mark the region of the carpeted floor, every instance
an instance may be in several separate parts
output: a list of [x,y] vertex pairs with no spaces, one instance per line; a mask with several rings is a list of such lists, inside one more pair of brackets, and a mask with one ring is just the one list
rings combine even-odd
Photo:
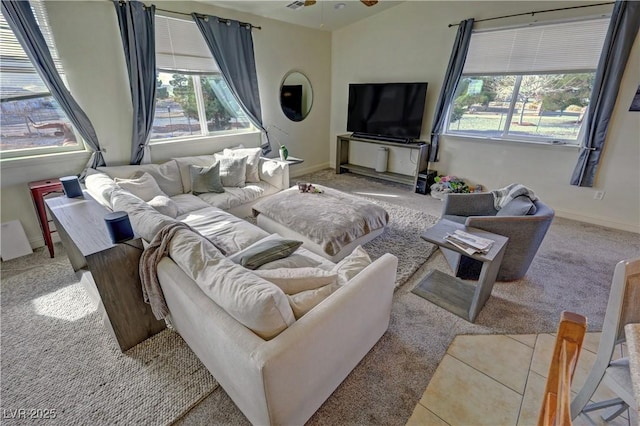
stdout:
[[[492,296],[473,325],[410,292],[429,270],[435,268],[451,273],[440,253],[436,252],[395,292],[390,329],[310,420],[310,425],[359,424],[402,425],[407,421],[451,341],[458,334],[540,333],[553,331],[562,310],[576,311],[589,317],[589,331],[600,330],[614,267],[619,260],[640,256],[640,237],[636,234],[556,218],[526,277],[519,281],[496,284]],[[2,282],[2,408],[9,408],[5,394],[12,390],[7,381],[5,362],[11,362],[12,379],[18,383],[36,379],[40,370],[53,370],[61,377],[79,375],[62,359],[69,347],[74,347],[73,358],[80,358],[86,353],[93,354],[98,349],[82,344],[84,334],[68,339],[57,338],[40,341],[12,333],[12,339],[5,339],[5,308],[16,297],[5,295],[5,280],[12,273],[3,271]],[[439,201],[409,191],[407,187],[348,174],[336,176],[332,169],[293,179],[321,184],[419,212],[436,216],[441,206]],[[218,388],[179,420],[177,424],[249,424],[222,388]],[[42,268],[42,272],[34,273],[32,282],[39,286],[36,291],[40,296],[64,287],[64,283],[46,273],[49,268]],[[397,256],[401,258],[412,255],[421,230],[429,225],[413,213],[416,229],[403,236],[404,243]],[[76,407],[76,400],[86,396],[82,389],[64,385],[56,388],[67,405],[58,408]],[[50,350],[40,349],[54,341],[54,359],[61,359],[60,367],[50,363],[40,366],[25,362],[34,353],[46,358]],[[35,395],[31,401],[35,402],[56,385],[34,383],[26,385]],[[106,353],[102,358],[105,368],[118,360],[114,354]],[[127,388],[112,387],[102,396],[107,400]],[[50,322],[59,327],[64,323],[54,319],[40,320],[38,324]],[[94,318],[91,327],[98,330],[98,319]],[[47,334],[55,335],[59,331],[48,329]],[[7,345],[17,346],[5,353]],[[102,338],[106,340],[110,337],[103,333]],[[41,261],[48,262],[43,253]],[[135,402],[140,396],[128,399]],[[36,332],[27,327],[27,333]],[[44,282],[54,281],[42,287]]]
[[0,327],[1,335],[1,382],[2,424],[24,424],[31,414],[55,413],[55,419],[47,420],[47,424],[169,424],[217,388],[218,384],[177,333],[167,329],[123,354],[105,328],[101,318],[82,285],[77,279],[61,245],[56,244],[56,258],[51,259],[46,248],[38,249],[34,254],[2,263]]
[[417,238],[425,227],[436,223],[438,218],[423,212],[395,205],[368,197],[364,197],[384,208],[388,212],[390,217],[389,222],[383,234],[362,246],[374,260],[386,253],[394,254],[398,259],[398,266],[396,280],[397,287],[405,283],[432,254],[436,250],[436,246],[421,239]]

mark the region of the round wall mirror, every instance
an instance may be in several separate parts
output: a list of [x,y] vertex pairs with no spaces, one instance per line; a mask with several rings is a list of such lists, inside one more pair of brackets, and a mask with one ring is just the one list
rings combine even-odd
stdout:
[[293,121],[302,121],[309,113],[311,109],[313,101],[313,93],[311,83],[305,75],[296,71],[291,71],[285,75],[280,87],[280,102],[282,110],[286,117]]

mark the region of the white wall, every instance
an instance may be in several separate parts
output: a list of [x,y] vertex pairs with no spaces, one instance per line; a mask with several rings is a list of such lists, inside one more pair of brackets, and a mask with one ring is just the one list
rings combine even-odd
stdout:
[[[499,188],[516,181],[530,187],[561,216],[640,233],[640,113],[627,111],[640,80],[640,42],[637,38],[624,76],[618,100],[610,126],[606,147],[594,188],[582,188],[569,185],[570,177],[577,160],[578,148],[448,137],[441,138],[440,161],[432,165],[440,174],[453,174],[490,188]],[[472,17],[476,19],[584,4],[588,2],[556,1],[552,2],[458,1],[453,2],[411,1],[332,33],[332,95],[330,149],[330,162],[335,162],[335,136],[346,132],[348,83],[425,81],[429,83],[422,139],[428,140],[433,114],[457,29],[446,25]],[[476,28],[513,25],[528,22],[609,13],[611,6],[596,7],[513,18],[476,24]],[[372,153],[353,151],[355,162],[371,162]],[[606,191],[602,201],[592,199],[595,191]],[[396,171],[402,172],[402,161],[396,161]]]
[[[287,146],[291,155],[304,158],[305,162],[291,170],[293,174],[328,167],[326,140],[329,136],[331,36],[328,32],[295,26],[264,18],[219,8],[196,2],[163,2],[154,2],[158,8],[184,13],[199,12],[249,22],[263,28],[253,32],[254,44],[263,119],[275,141],[273,145],[277,154],[277,141]],[[105,159],[109,165],[129,163],[132,115],[127,75],[115,11],[110,1],[57,1],[47,0],[46,6],[55,40],[68,78],[71,92],[92,121],[102,147],[106,148]],[[26,182],[79,173],[88,159],[87,153],[3,161],[0,166],[2,186],[0,212],[1,221],[20,220],[33,247],[44,245]],[[279,88],[284,75],[293,68],[305,73],[313,85],[314,95],[313,107],[306,120],[296,123],[285,118],[279,104]],[[260,137],[256,132],[234,136],[207,137],[188,142],[159,144],[151,147],[153,162],[160,162],[175,156],[209,153],[241,143],[247,146],[260,146]]]

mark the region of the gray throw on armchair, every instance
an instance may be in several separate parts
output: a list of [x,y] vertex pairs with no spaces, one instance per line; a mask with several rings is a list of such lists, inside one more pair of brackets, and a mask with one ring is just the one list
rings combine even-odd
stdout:
[[[554,212],[550,207],[538,200],[534,201],[535,210],[533,214],[510,215],[504,214],[506,210],[501,213],[494,208],[494,196],[490,193],[477,193],[463,194],[451,193],[446,196],[441,219],[448,219],[465,225],[508,237],[508,241],[502,263],[498,273],[497,281],[508,281],[520,279],[525,275],[554,217]],[[450,250],[443,249],[445,256],[458,276],[464,279],[478,279],[481,262],[457,254]]]

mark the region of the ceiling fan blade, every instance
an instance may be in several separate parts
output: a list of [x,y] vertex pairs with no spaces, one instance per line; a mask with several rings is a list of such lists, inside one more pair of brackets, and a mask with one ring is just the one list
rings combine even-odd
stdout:
[[311,6],[316,4],[316,0],[305,0],[304,2],[304,6]]
[[361,2],[362,3],[368,7],[370,7],[375,5],[379,2],[376,0],[360,0]]

